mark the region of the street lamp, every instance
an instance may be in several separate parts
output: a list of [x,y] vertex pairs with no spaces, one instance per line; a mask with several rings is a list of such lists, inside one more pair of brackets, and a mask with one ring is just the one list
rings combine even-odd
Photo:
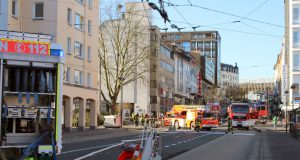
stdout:
[[120,111],[121,124],[121,128],[123,128],[123,83],[125,79],[124,77],[119,77],[119,79],[121,83],[121,96]]
[[286,134],[288,129],[286,128],[288,128],[287,119],[287,107],[288,103],[287,98],[287,94],[290,92],[288,90],[284,92],[286,95],[286,106],[285,115],[286,129]]

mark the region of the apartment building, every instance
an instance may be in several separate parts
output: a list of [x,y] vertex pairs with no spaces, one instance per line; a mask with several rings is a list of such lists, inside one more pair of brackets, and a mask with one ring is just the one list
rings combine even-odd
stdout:
[[214,62],[215,66],[214,67],[214,71],[215,77],[213,85],[215,85],[220,86],[221,66],[221,38],[218,32],[216,31],[195,31],[193,32],[162,32],[162,38],[165,42],[170,43],[175,43],[176,46],[183,48],[185,52],[198,52],[200,57],[204,55],[207,56],[210,61]]
[[150,74],[150,103],[151,111],[158,113],[164,113],[168,111],[173,107],[174,103],[174,80],[175,70],[174,53],[171,48],[161,42],[160,33],[160,28],[152,25],[151,30],[150,40],[151,44],[151,56],[150,61],[151,59]]
[[283,66],[284,66],[283,70],[284,72],[286,67],[286,76],[287,82],[285,88],[286,86],[286,91],[288,91],[287,96],[288,105],[291,105],[293,99],[296,99],[295,103],[297,107],[300,102],[300,98],[299,89],[291,89],[291,85],[296,86],[296,88],[299,88],[300,78],[300,28],[299,30],[300,24],[300,1],[298,0],[285,0],[285,37],[284,48],[285,52]]
[[71,131],[75,126],[82,130],[88,126],[92,129],[97,128],[97,118],[99,102],[99,83],[98,76],[99,72],[98,43],[97,44],[99,21],[99,0],[57,0],[53,1],[49,0],[0,0],[0,30],[4,30],[24,32],[48,34],[52,36],[52,42],[57,43],[62,45],[64,49],[65,63],[65,69],[63,87],[63,123],[66,131]]
[[230,87],[237,87],[239,84],[239,69],[236,62],[235,66],[228,64],[221,63],[221,86],[222,96],[225,96],[226,89]]

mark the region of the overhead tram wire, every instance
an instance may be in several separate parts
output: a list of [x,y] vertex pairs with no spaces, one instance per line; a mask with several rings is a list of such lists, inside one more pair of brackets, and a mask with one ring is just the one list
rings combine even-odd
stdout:
[[201,9],[206,10],[217,13],[225,15],[232,16],[230,17],[242,18],[246,20],[255,22],[268,25],[282,28],[288,28],[286,27],[281,25],[275,24],[268,22],[263,21],[254,19],[252,19],[245,17],[226,12],[213,9],[193,4],[186,4],[180,5],[167,2],[164,1],[164,2],[169,5],[167,6],[171,6],[182,7],[180,6],[187,7],[195,7]]
[[[226,28],[218,27],[213,27],[213,25],[227,24],[234,23],[236,22],[234,21],[230,21],[232,22],[220,23],[206,25],[202,25],[192,24],[193,25],[197,27],[197,28],[201,27],[205,27],[214,29],[218,29],[232,32],[242,33],[251,35],[262,36],[277,38],[278,40],[278,38],[282,38],[282,36],[269,34],[263,34],[252,32],[243,31],[239,30],[235,30]],[[180,21],[172,20],[170,21],[183,24],[187,24],[188,23]],[[165,19],[158,17],[156,17],[152,16],[152,18],[163,20]],[[192,30],[195,27],[191,27]],[[185,27],[188,28],[190,27]],[[126,11],[125,13],[127,13]],[[129,13],[131,13],[130,11]]]
[[[190,27],[193,27],[182,14],[174,5],[173,7],[179,15],[183,18],[186,23],[190,25]],[[171,4],[170,0],[168,0],[170,2]]]
[[248,15],[246,15],[242,18],[238,20],[241,21],[245,18],[246,18],[250,15],[252,14],[264,5],[270,0],[266,0],[258,6],[247,14]]

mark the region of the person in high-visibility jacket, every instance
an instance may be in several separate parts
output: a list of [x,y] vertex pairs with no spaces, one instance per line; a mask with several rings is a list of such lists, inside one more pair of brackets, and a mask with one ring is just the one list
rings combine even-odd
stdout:
[[201,118],[197,118],[195,122],[195,129],[198,133],[202,127],[201,126],[201,122],[202,124]]
[[229,116],[227,120],[228,122],[228,128],[226,133],[230,132],[231,131],[233,133],[232,121],[230,117]]

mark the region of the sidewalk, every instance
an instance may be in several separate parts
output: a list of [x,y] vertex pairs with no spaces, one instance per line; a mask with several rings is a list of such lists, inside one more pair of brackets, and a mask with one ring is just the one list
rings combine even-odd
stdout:
[[285,128],[283,133],[283,131],[277,131],[267,130],[265,131],[266,135],[266,137],[265,137],[268,143],[269,149],[271,153],[272,157],[273,160],[280,160],[284,159],[293,160],[299,160],[300,158],[300,141],[297,140],[291,137],[292,136],[288,133],[285,133]]
[[172,158],[172,160],[179,160],[183,159],[188,160],[196,160],[200,159],[213,160],[241,160],[239,159],[248,160],[280,160],[284,159],[293,160],[300,160],[300,142],[291,137],[291,135],[285,133],[285,128],[283,127],[278,128],[275,132],[271,126],[269,127],[260,127],[262,133],[256,132],[254,136],[248,136],[248,137],[225,135],[217,139],[206,144],[200,146],[192,150],[186,152],[176,157]]

